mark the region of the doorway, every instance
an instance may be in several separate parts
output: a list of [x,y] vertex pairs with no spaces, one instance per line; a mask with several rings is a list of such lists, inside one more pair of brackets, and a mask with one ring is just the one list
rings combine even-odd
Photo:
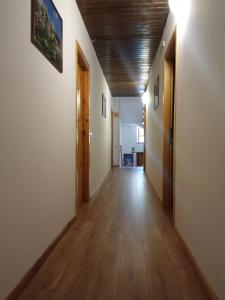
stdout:
[[124,97],[119,100],[119,105],[118,105],[120,113],[119,127],[120,135],[119,140],[121,153],[121,157],[120,161],[121,163],[121,167],[128,168],[133,167],[138,168],[142,170],[144,169],[145,159],[145,107],[141,97]]
[[172,216],[174,222],[175,217],[174,204],[175,199],[174,194],[174,139],[175,117],[175,91],[176,69],[176,30],[172,36],[164,56],[164,128],[163,151],[163,205],[165,209],[169,210]]
[[119,140],[120,138],[120,128],[119,113],[117,112],[113,112],[112,110],[111,115],[111,164],[112,168],[121,166],[120,165],[120,153],[121,155],[120,148]]
[[144,104],[143,107],[143,115],[144,131],[144,147],[143,162],[143,169],[145,173],[146,171],[146,119],[147,121],[146,114],[146,104]]
[[76,202],[77,212],[79,206],[83,203],[89,201],[89,154],[90,150],[89,133],[89,116],[90,112],[89,103],[89,65],[81,48],[78,42],[76,44],[77,53],[76,58],[77,69],[76,82],[77,82],[76,87],[76,166],[77,164],[76,173]]

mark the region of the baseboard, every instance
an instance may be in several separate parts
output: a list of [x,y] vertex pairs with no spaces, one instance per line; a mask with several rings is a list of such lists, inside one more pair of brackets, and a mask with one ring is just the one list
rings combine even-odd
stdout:
[[174,227],[175,231],[181,242],[186,253],[186,254],[190,260],[194,270],[200,281],[202,286],[205,291],[207,295],[210,300],[219,300],[214,291],[210,285],[204,274],[201,269],[198,263],[193,255],[191,251],[184,240],[175,225]]
[[96,188],[96,190],[92,193],[90,197],[90,201],[93,201],[99,193],[102,188],[105,184],[108,179],[109,176],[111,172],[111,170],[110,170],[105,177],[99,184]]
[[158,201],[159,205],[163,208],[163,204],[160,199],[157,192],[156,191],[150,179],[148,174],[147,173],[146,171],[145,173],[146,177],[148,181],[148,182],[150,185]]
[[62,231],[55,239],[34,264],[31,268],[24,276],[21,280],[13,290],[8,296],[5,300],[14,300],[18,298],[27,286],[32,279],[36,274],[42,266],[48,257],[69,229],[74,222],[76,218],[75,217],[70,221],[68,223]]
[[[174,223],[174,229],[176,233],[179,238],[182,245],[185,251],[185,252],[189,259],[192,265],[194,270],[198,277],[201,283],[201,284],[207,295],[210,300],[219,300],[202,271],[200,267],[189,248],[179,232],[175,225]],[[162,208],[164,210],[163,205],[159,198],[157,193],[154,188],[150,179],[147,173],[145,173],[146,175],[146,177],[158,200],[158,202]]]

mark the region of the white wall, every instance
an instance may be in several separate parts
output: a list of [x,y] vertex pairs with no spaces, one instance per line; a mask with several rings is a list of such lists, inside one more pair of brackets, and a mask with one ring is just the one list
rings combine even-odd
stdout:
[[[1,36],[0,59],[1,71],[0,89],[1,93],[0,104],[0,213],[0,236],[1,240],[0,255],[0,299],[4,299],[69,221],[75,214],[75,86],[75,41],[78,40],[91,67],[91,86],[90,109],[91,129],[93,136],[91,143],[90,189],[92,194],[110,169],[111,160],[110,149],[111,122],[110,117],[110,93],[92,45],[74,0],[54,1],[64,22],[64,47],[63,51],[64,65],[64,71],[61,75],[30,42],[30,0],[15,1],[11,0],[2,0],[0,6],[0,26]],[[101,95],[103,90],[107,99],[107,120],[101,116]]]
[[142,124],[143,105],[140,97],[114,97],[113,100],[113,102],[119,102],[120,120],[121,124]]
[[[178,22],[177,56],[176,105],[175,111],[176,115],[175,148],[175,219],[176,226],[193,254],[207,280],[220,300],[225,300],[225,270],[224,266],[225,252],[225,152],[224,130],[225,126],[225,104],[224,100],[225,90],[224,80],[225,76],[225,47],[224,34],[225,20],[224,16],[225,4],[224,0],[217,0],[215,4],[208,0],[192,1],[192,7],[185,26]],[[147,172],[161,200],[162,198],[162,157],[163,95],[162,91],[163,75],[163,59],[164,51],[160,47],[151,71],[148,92],[150,96],[150,102],[147,108]],[[154,113],[153,109],[153,86],[157,75],[160,75],[160,106]],[[174,17],[170,14],[163,36],[167,45],[175,25]]]
[[137,143],[137,125],[123,124],[121,124],[121,142],[123,153],[131,153],[132,147],[135,147],[135,151],[138,152],[143,152],[144,150],[144,144],[142,143]]

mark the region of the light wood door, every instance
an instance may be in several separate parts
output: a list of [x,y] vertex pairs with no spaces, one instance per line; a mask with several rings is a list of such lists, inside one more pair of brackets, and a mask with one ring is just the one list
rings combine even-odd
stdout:
[[119,167],[120,163],[120,149],[119,132],[119,116],[115,114],[113,114],[113,119],[112,124],[113,128],[112,133],[113,131],[113,137],[112,135],[113,140],[112,141],[113,147],[112,152],[113,150],[113,167]]
[[170,94],[171,92],[170,99],[171,99],[170,104],[170,115],[169,134],[169,208],[173,210],[173,176],[174,170],[173,172],[174,154],[174,99],[175,79],[175,58],[172,58],[170,62]]
[[84,89],[84,76],[83,71],[80,65],[78,63],[77,72],[77,161],[77,197],[78,199],[77,204],[81,204],[83,200],[84,196],[84,188],[83,184],[84,178],[84,104],[83,100],[84,92],[83,87]]
[[113,121],[114,115],[113,111],[111,111],[111,168],[113,168]]
[[164,126],[163,149],[163,204],[164,208],[169,209],[173,212],[173,220],[175,215],[174,204],[175,199],[174,186],[174,141],[175,111],[175,95],[176,57],[176,32],[174,32],[165,54],[164,65],[164,101],[163,105],[164,113]]
[[89,78],[89,66],[84,54],[77,41],[77,77],[76,106],[76,138],[76,160],[77,164],[76,187],[77,193],[76,206],[80,205],[83,202],[89,201],[89,158],[90,152],[89,123],[89,116],[90,112],[89,103],[89,91],[90,87]]

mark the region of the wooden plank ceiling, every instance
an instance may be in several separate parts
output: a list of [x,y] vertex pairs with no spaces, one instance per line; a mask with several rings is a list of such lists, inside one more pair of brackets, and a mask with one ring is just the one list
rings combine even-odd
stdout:
[[113,96],[137,96],[142,95],[146,87],[151,66],[159,44],[169,11],[167,0],[96,0],[76,0],[93,44],[99,60]]

